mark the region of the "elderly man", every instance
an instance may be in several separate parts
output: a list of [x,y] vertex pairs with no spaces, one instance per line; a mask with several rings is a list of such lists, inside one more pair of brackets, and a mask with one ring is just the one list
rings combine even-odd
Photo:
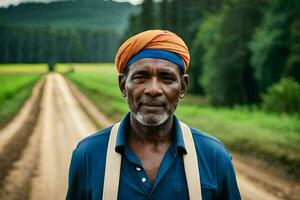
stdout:
[[240,196],[230,155],[222,143],[216,139],[198,130],[189,127],[177,119],[174,114],[180,98],[184,97],[188,83],[188,77],[186,73],[189,63],[189,54],[187,46],[178,36],[171,32],[159,30],[150,30],[136,35],[127,40],[120,48],[117,54],[115,62],[119,73],[119,86],[123,95],[127,100],[130,111],[121,121],[112,127],[107,128],[81,141],[73,153],[70,169],[67,199],[94,200],[104,199],[109,200],[127,200],[152,199],[161,200],[165,199],[176,200],[183,200],[187,199],[198,200],[222,199],[239,200]]

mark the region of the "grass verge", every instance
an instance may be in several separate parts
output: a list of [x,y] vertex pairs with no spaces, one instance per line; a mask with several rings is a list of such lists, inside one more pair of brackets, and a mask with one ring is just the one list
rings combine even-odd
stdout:
[[11,120],[15,114],[19,111],[26,100],[31,95],[32,89],[37,81],[40,77],[42,75],[34,74],[0,74],[0,127],[4,126],[7,122]]

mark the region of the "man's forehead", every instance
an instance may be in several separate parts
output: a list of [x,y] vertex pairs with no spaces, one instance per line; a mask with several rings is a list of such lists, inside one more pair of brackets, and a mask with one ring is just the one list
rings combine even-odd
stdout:
[[166,60],[161,59],[149,58],[144,58],[135,62],[129,66],[129,72],[147,71],[150,70],[161,71],[180,74],[180,70],[178,66],[176,64]]

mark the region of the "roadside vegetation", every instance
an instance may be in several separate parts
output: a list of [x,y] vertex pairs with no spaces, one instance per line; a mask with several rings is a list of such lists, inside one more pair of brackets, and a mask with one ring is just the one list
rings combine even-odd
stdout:
[[31,73],[43,73],[47,72],[48,68],[47,69],[47,64],[0,64],[0,74],[4,74],[8,73],[11,74],[20,73],[24,74]]
[[7,123],[21,108],[24,103],[30,96],[33,88],[35,84],[39,79],[41,75],[37,73],[32,73],[33,71],[37,72],[43,72],[43,65],[36,67],[38,66],[33,67],[28,65],[13,65],[15,66],[4,64],[6,65],[0,65],[0,127]]
[[[300,173],[300,156],[298,152],[300,152],[300,120],[299,115],[278,114],[266,112],[257,107],[245,107],[247,106],[229,108],[221,107],[216,108],[209,105],[206,100],[199,96],[187,95],[182,101],[176,112],[180,120],[184,121],[190,125],[218,138],[233,152],[267,161],[272,166],[283,170],[294,176],[299,177]],[[75,73],[70,73],[66,75],[73,82],[96,104],[98,108],[114,121],[120,120],[123,115],[128,111],[126,100],[122,96],[119,90],[117,82],[117,75],[114,66],[105,65],[96,67],[93,74],[91,65],[89,71],[81,69],[80,65],[74,65]]]

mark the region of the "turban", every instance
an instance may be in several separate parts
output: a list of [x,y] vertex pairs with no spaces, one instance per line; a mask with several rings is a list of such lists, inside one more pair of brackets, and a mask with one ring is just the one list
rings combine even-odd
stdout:
[[117,67],[118,73],[122,73],[127,65],[128,61],[139,52],[144,49],[155,49],[168,51],[177,55],[182,59],[185,73],[189,65],[190,57],[188,48],[184,42],[180,37],[173,33],[169,31],[157,30],[150,30],[138,34],[130,38],[122,44],[118,51],[115,59],[115,63]]

